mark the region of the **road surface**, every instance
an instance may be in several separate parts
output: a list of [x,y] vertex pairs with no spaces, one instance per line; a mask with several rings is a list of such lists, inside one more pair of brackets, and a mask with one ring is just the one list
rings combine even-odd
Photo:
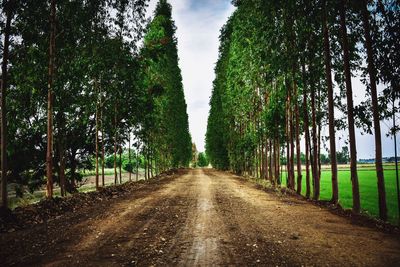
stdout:
[[290,266],[400,266],[400,245],[399,236],[387,234],[372,228],[352,224],[349,219],[337,216],[325,209],[292,197],[284,197],[257,189],[253,184],[230,174],[207,169],[191,169],[178,176],[164,178],[129,195],[105,201],[99,201],[98,205],[81,209],[73,213],[66,214],[55,219],[45,225],[39,225],[32,228],[11,233],[0,234],[0,261],[5,265],[27,266],[31,265],[50,266],[212,266],[218,265],[241,266],[247,265]]

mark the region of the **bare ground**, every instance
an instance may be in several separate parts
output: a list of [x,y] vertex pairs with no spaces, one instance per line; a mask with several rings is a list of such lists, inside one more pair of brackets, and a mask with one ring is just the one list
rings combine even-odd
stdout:
[[280,197],[273,193],[267,193],[256,188],[254,184],[247,182],[229,174],[208,169],[186,170],[182,175],[170,176],[139,187],[130,194],[102,201],[94,206],[84,207],[74,212],[69,212],[49,222],[11,233],[0,234],[0,266],[135,266],[171,266],[249,265],[290,266],[400,266],[400,239],[398,235],[385,233],[374,228],[353,224],[349,219],[335,215],[325,209],[292,197]]

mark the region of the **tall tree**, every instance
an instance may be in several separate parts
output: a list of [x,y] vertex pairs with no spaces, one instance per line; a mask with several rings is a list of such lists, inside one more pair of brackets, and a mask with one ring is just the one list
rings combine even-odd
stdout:
[[378,102],[376,72],[374,60],[374,52],[373,50],[369,18],[368,3],[366,0],[362,1],[361,9],[364,32],[365,44],[367,54],[367,58],[368,70],[370,81],[370,90],[372,101],[372,107],[373,119],[375,142],[375,162],[377,178],[378,194],[379,198],[379,215],[382,220],[387,220],[387,214],[386,195],[384,179],[384,175],[382,161],[382,147],[381,134],[380,119]]
[[311,194],[310,173],[309,166],[310,168],[310,142],[309,121],[309,113],[307,95],[307,87],[305,73],[305,66],[304,61],[302,65],[303,87],[303,114],[304,118],[305,140],[305,154],[306,176],[306,198],[309,198]]
[[47,124],[47,142],[46,165],[46,171],[47,181],[46,194],[48,198],[53,198],[53,91],[55,76],[55,58],[56,20],[56,0],[51,0],[50,5],[50,34],[49,57],[49,62],[48,85],[48,91]]
[[350,62],[350,57],[348,39],[346,21],[346,0],[341,0],[339,4],[340,24],[341,36],[343,55],[343,59],[345,79],[346,88],[347,110],[348,127],[349,133],[350,157],[350,166],[352,186],[353,200],[353,211],[357,213],[361,212],[360,211],[360,202],[359,185],[357,169],[357,159],[356,144],[354,114],[353,94],[352,87],[351,77]]
[[184,96],[181,72],[178,65],[177,39],[175,35],[176,27],[172,19],[172,6],[165,0],[160,0],[157,5],[154,13],[154,17],[148,27],[147,32],[144,38],[144,46],[141,52],[144,76],[143,85],[147,93],[147,103],[146,107],[148,111],[144,118],[142,130],[144,144],[143,148],[146,155],[147,175],[152,176],[154,170],[159,169],[160,165],[169,168],[174,168],[188,166],[190,162],[192,154],[192,145],[188,122],[187,107]]
[[9,50],[10,44],[11,26],[11,22],[14,15],[15,4],[17,4],[12,0],[8,0],[3,3],[3,10],[5,14],[6,18],[5,26],[4,31],[4,36],[3,53],[2,64],[1,97],[1,106],[0,104],[1,112],[1,170],[1,201],[2,199],[1,207],[6,208],[8,207],[7,177],[8,172],[7,165],[7,130],[8,132],[7,123],[7,108],[6,101],[7,97],[8,73],[8,68]]
[[331,55],[329,35],[329,30],[327,20],[328,15],[327,10],[326,1],[323,1],[323,15],[322,19],[323,25],[324,47],[325,71],[327,88],[328,90],[327,94],[328,98],[329,126],[329,134],[330,148],[329,150],[330,154],[332,189],[332,197],[331,201],[335,204],[337,204],[339,199],[338,184],[337,162],[336,153],[336,147],[335,124],[334,108],[333,89],[331,62]]

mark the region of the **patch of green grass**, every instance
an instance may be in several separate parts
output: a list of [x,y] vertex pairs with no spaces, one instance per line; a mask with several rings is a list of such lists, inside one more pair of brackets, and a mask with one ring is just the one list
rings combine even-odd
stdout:
[[[83,170],[79,172],[81,173],[83,177],[92,176],[94,176],[96,172],[95,170]],[[105,168],[105,172],[104,170],[105,175],[114,175],[114,169],[112,168]],[[100,176],[102,171],[100,167],[99,172],[99,174]],[[126,171],[122,169],[122,173],[126,173]],[[116,170],[119,172],[119,169]]]
[[[379,217],[377,182],[376,174],[375,170],[367,170],[363,168],[359,168],[358,172],[361,206],[362,211],[374,217]],[[395,170],[390,169],[384,171],[385,179],[386,196],[389,221],[394,224],[398,224],[399,222],[398,206],[397,201],[396,181]],[[338,170],[339,198],[339,202],[342,207],[352,209],[352,188],[350,176],[350,170]],[[331,174],[330,170],[322,170],[321,175],[321,185],[320,200],[330,200],[332,195]],[[303,170],[302,189],[302,193],[304,196],[306,189],[305,173]],[[286,186],[286,173],[284,170],[282,178],[283,186]],[[297,179],[297,175],[295,173],[295,179]],[[311,191],[312,189],[312,183],[311,185]]]
[[[44,190],[38,190],[31,193],[25,192],[23,198],[20,198],[13,196],[9,198],[9,205],[10,209],[15,209],[16,207],[25,206],[36,203],[43,199],[45,199],[46,195],[46,191]],[[60,197],[61,195],[60,188],[56,187],[53,192],[55,197]]]

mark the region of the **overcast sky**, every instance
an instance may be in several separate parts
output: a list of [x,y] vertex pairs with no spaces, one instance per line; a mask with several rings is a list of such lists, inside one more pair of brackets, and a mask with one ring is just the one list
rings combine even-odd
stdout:
[[[217,60],[219,42],[218,38],[220,30],[234,10],[234,7],[230,4],[230,0],[168,0],[172,7],[172,15],[177,27],[178,51],[180,60],[179,64],[182,71],[183,81],[186,101],[188,108],[190,131],[193,139],[199,151],[204,151],[205,137],[209,107],[209,100],[211,95],[212,85],[214,78],[214,67]],[[374,137],[371,135],[361,135],[358,131],[357,136],[357,154],[358,158],[374,158]],[[382,122],[383,150],[383,156],[390,156],[394,155],[393,139],[385,137],[389,127],[390,122]],[[353,83],[356,104],[365,97],[365,88],[358,79],[354,79]],[[346,136],[342,133],[338,133],[337,142],[338,151],[345,145]],[[149,16],[153,15],[153,11],[158,0],[150,0],[150,4],[148,12]],[[323,129],[323,134],[328,134],[328,129]]]
[[[168,0],[172,7],[172,14],[177,27],[178,51],[180,60],[179,64],[182,71],[183,80],[186,102],[188,107],[189,123],[191,135],[199,151],[204,151],[205,137],[209,107],[209,100],[211,95],[212,85],[214,78],[214,67],[218,57],[219,35],[220,30],[234,10],[234,7],[230,4],[230,0]],[[152,16],[157,0],[151,0],[149,8],[150,15]]]

